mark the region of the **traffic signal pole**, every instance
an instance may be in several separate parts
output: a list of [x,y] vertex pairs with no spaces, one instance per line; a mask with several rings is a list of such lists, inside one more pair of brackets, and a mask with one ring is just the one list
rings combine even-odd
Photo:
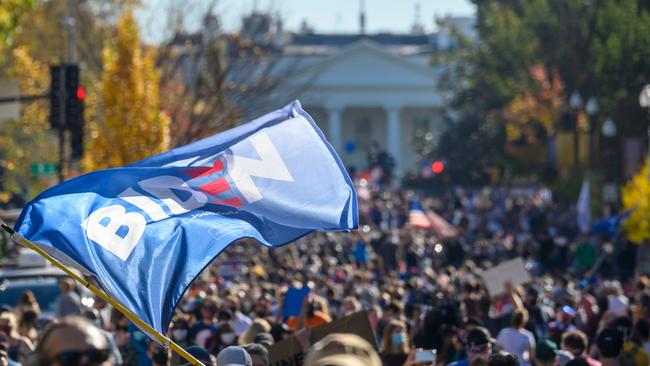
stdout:
[[[59,184],[64,182],[64,174],[65,168],[64,166],[66,162],[65,155],[65,138],[66,116],[65,109],[66,101],[66,97],[65,82],[59,83],[59,88],[58,95],[59,105],[63,107],[59,111],[59,116],[61,125],[58,129],[59,141],[59,156],[58,179]],[[66,67],[60,67],[59,70],[60,80],[65,81],[66,79],[65,75],[66,71]]]

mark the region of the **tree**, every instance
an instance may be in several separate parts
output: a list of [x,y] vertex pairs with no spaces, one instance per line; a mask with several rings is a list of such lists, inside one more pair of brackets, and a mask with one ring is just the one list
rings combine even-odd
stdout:
[[[621,134],[641,134],[643,125],[633,122],[643,119],[643,111],[635,105],[638,93],[643,83],[650,79],[650,8],[646,0],[602,0],[591,2],[580,0],[534,0],[525,2],[508,0],[473,0],[477,7],[477,39],[474,43],[461,42],[461,47],[437,58],[437,62],[444,62],[451,71],[441,78],[440,89],[453,91],[448,107],[457,121],[477,115],[484,119],[481,125],[473,124],[474,130],[465,132],[469,135],[488,125],[497,133],[489,134],[496,139],[484,143],[492,147],[493,155],[487,158],[493,167],[502,164],[518,173],[527,174],[543,172],[544,164],[527,164],[510,156],[500,137],[504,135],[517,141],[523,134],[536,139],[521,142],[529,146],[538,139],[541,147],[545,142],[544,134],[550,137],[558,130],[576,131],[577,125],[561,123],[568,115],[567,95],[577,89],[585,100],[592,95],[597,97],[602,110],[621,123]],[[539,97],[545,86],[530,74],[536,67],[546,71],[551,84],[563,85],[563,91],[552,89],[554,96],[544,102]],[[459,154],[466,150],[472,151],[475,142],[466,140],[454,146],[447,146]],[[472,162],[486,157],[478,155],[468,160]],[[450,154],[439,148],[438,154]]]
[[35,5],[36,1],[34,0],[3,0],[0,6],[0,62],[4,61],[5,50],[13,44],[13,36],[16,30],[19,26],[24,15],[28,11]]
[[169,146],[169,119],[160,109],[159,82],[160,74],[154,63],[155,56],[153,48],[142,46],[139,39],[137,25],[130,9],[118,22],[116,38],[103,51],[104,68],[102,82],[103,113],[104,121],[95,120],[91,122],[87,153],[84,158],[84,167],[88,170],[93,170],[121,166],[167,150]]
[[650,242],[650,180],[649,163],[647,160],[644,166],[622,189],[622,201],[623,205],[626,210],[632,210],[630,216],[625,220],[624,225],[628,238],[632,241],[636,243]]
[[[20,195],[30,197],[48,187],[52,182],[42,178],[34,177],[31,173],[31,166],[35,163],[54,163],[57,155],[56,144],[52,137],[48,132],[47,101],[40,101],[23,105],[20,118],[5,122],[0,130],[0,167],[4,168],[4,188],[4,192],[0,192],[0,202],[6,203],[13,195]],[[11,64],[7,71],[8,76],[19,81],[21,92],[28,94],[43,94],[49,87],[49,66],[45,63],[34,60],[25,47],[17,47],[13,52],[11,59]]]
[[[173,30],[171,37],[164,43],[159,52],[158,63],[163,71],[161,85],[165,109],[171,117],[174,125],[171,137],[173,146],[182,145],[232,127],[238,122],[256,117],[263,111],[277,107],[277,90],[295,69],[297,61],[292,61],[282,53],[280,20],[266,14],[254,12],[244,19],[242,28],[237,32],[227,33],[220,29],[218,18],[212,12],[214,4],[191,17],[204,19],[202,31],[189,34],[178,22],[170,25]],[[300,85],[291,91],[284,89],[285,94],[296,95],[308,85]],[[181,8],[177,14],[188,17]]]

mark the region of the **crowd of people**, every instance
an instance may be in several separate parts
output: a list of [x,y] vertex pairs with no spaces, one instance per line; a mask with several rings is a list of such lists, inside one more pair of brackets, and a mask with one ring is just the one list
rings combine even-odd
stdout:
[[[373,189],[363,180],[359,182],[360,230],[349,233],[314,233],[284,247],[272,250],[247,239],[233,244],[190,285],[176,310],[167,336],[205,364],[269,366],[269,349],[276,343],[294,335],[306,355],[304,365],[338,365],[399,366],[407,365],[506,366],[650,366],[650,277],[635,273],[636,247],[615,229],[583,234],[578,226],[575,206],[556,204],[547,188],[512,189],[508,188],[473,190],[455,189],[440,197],[419,197],[407,191]],[[83,305],[71,281],[61,281],[61,294],[56,303],[55,318],[45,325],[34,294],[24,293],[17,306],[0,308],[0,364],[57,365],[178,365],[187,362],[151,340],[130,321],[99,298],[89,307]],[[522,257],[533,280],[520,286],[505,282],[501,291],[489,293],[480,273],[503,261]],[[333,334],[312,344],[311,329],[364,310],[376,337],[370,342],[352,334]],[[456,233],[442,237],[429,229],[414,228],[408,216],[413,200],[448,221]],[[307,289],[299,314],[285,315],[285,296],[290,290]],[[419,361],[417,349],[435,353],[435,361]]]

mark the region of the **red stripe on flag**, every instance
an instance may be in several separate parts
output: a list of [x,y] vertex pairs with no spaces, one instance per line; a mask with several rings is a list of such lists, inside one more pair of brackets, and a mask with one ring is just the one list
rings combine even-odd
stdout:
[[207,193],[214,195],[221,193],[225,191],[230,190],[230,185],[228,184],[226,179],[222,177],[216,180],[203,185],[199,187],[199,189]]
[[409,217],[409,221],[410,225],[414,227],[425,228],[431,228],[431,223],[425,214],[421,211],[411,211]]
[[193,178],[197,178],[206,176],[223,170],[223,162],[220,160],[216,160],[211,168],[207,167],[192,167],[185,170],[185,172]]
[[233,197],[223,200],[213,200],[212,203],[224,205],[234,207],[239,207],[243,206],[243,203],[239,197]]
[[194,178],[201,176],[208,171],[212,170],[211,169],[210,167],[191,167],[183,171],[191,177]]

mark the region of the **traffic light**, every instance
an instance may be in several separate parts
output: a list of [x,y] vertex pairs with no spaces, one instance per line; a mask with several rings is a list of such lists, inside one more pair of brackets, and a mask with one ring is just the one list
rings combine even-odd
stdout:
[[83,157],[83,144],[84,130],[83,115],[84,107],[83,100],[82,98],[79,112],[81,117],[78,124],[70,126],[70,139],[71,155],[72,159],[79,159]]
[[51,104],[50,115],[50,124],[52,129],[58,129],[63,126],[62,113],[64,107],[63,102],[64,98],[61,97],[61,93],[64,93],[63,82],[64,84],[64,75],[65,69],[60,66],[50,66],[51,76],[50,103]]
[[83,125],[83,99],[85,96],[85,90],[79,85],[80,79],[79,69],[78,65],[67,65],[65,68],[65,89],[66,103],[65,118],[66,128],[72,131],[77,129]]
[[433,161],[431,168],[432,172],[436,174],[440,174],[444,172],[445,166],[444,162],[440,161],[435,161],[434,163]]
[[81,158],[83,154],[83,143],[84,121],[83,115],[84,109],[84,102],[86,91],[80,84],[80,75],[79,66],[75,64],[51,66],[51,87],[50,100],[51,104],[50,117],[50,124],[53,129],[66,129],[70,131],[70,144],[73,159]]

